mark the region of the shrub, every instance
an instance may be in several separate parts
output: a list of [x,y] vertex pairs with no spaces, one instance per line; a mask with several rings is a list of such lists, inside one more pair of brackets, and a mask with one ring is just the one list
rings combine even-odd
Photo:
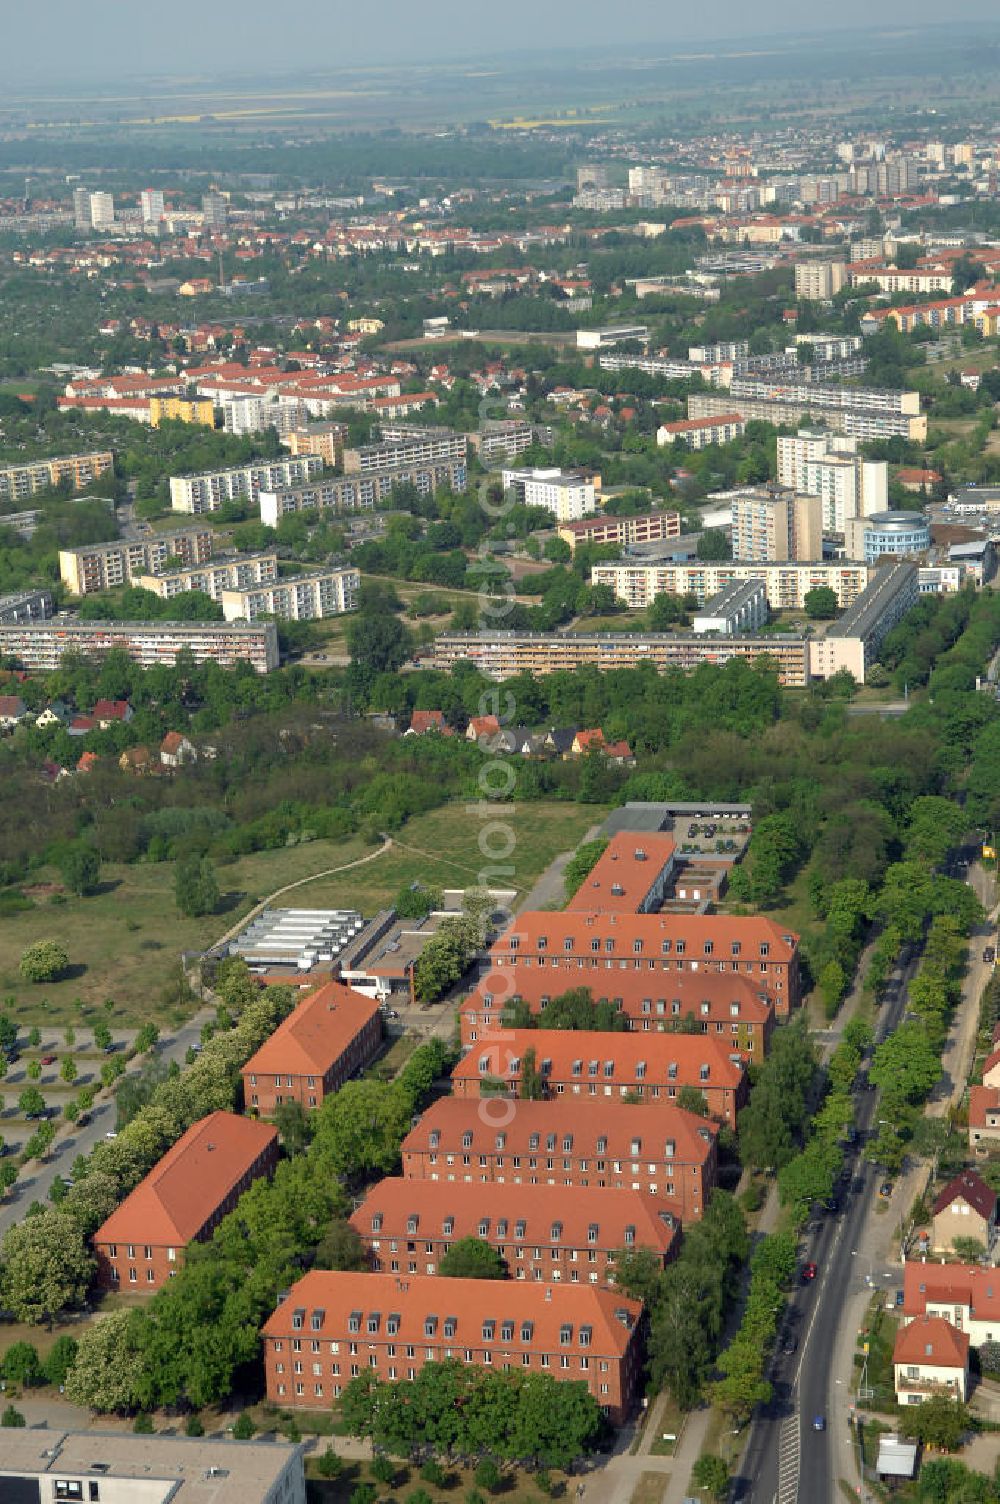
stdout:
[[24,1415],[20,1412],[10,1403],[0,1416],[0,1426],[8,1428],[22,1428],[26,1426],[26,1421]]
[[244,1411],[239,1414],[232,1428],[233,1438],[239,1440],[250,1440],[256,1432],[256,1425],[248,1412]]
[[343,1469],[343,1461],[333,1450],[329,1444],[324,1452],[319,1458],[317,1464],[317,1469],[321,1477],[327,1479],[333,1479],[339,1476]]
[[489,1457],[484,1457],[477,1465],[474,1475],[474,1479],[478,1488],[485,1489],[490,1492],[495,1492],[499,1486],[501,1481],[500,1471],[495,1461]]
[[133,1425],[133,1431],[137,1434],[154,1434],[154,1427],[152,1416],[145,1412],[140,1411],[135,1417]]
[[205,1428],[200,1416],[196,1413],[192,1413],[187,1418],[185,1425],[185,1436],[196,1438],[204,1436],[205,1432]]

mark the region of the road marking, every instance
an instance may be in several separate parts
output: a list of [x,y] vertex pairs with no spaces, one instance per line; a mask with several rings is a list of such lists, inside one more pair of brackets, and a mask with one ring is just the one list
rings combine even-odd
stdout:
[[779,1433],[778,1504],[797,1504],[800,1466],[800,1419],[797,1411],[782,1420]]

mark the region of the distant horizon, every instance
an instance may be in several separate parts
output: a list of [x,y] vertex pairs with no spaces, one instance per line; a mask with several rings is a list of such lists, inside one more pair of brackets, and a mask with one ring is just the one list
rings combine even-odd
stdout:
[[613,16],[583,0],[547,0],[543,9],[527,0],[508,0],[503,9],[472,15],[453,0],[427,0],[419,11],[400,0],[385,0],[376,14],[338,0],[299,0],[295,29],[275,32],[273,7],[262,0],[221,0],[199,17],[196,34],[161,30],[155,20],[111,0],[91,0],[85,7],[69,0],[43,0],[40,6],[13,8],[5,19],[5,44],[0,77],[21,94],[43,82],[47,94],[68,83],[88,96],[116,85],[128,95],[137,85],[170,82],[176,87],[209,79],[301,76],[304,80],[343,72],[431,67],[436,61],[449,68],[491,61],[579,60],[596,51],[619,59],[641,50],[653,62],[694,49],[712,51],[757,41],[770,46],[782,40],[789,47],[814,37],[911,37],[945,29],[951,36],[964,27],[1000,31],[995,0],[968,0],[961,15],[941,20],[939,7],[925,0],[885,0],[876,24],[863,0],[844,0],[838,15],[813,26],[793,0],[761,0],[751,11],[737,0],[716,0],[711,13],[717,24],[707,31],[697,10],[673,19],[656,0],[622,0]]

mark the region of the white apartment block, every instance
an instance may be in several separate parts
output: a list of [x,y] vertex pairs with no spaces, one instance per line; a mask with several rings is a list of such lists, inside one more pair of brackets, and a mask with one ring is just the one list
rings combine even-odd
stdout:
[[852,437],[802,429],[795,435],[779,435],[777,442],[778,482],[803,493],[820,497],[823,504],[823,532],[843,534],[850,519],[886,510],[888,506],[888,467],[886,463],[866,460],[856,454],[857,440]]
[[142,220],[144,224],[157,223],[163,220],[165,211],[164,196],[162,191],[153,189],[146,189],[141,191],[140,202]]
[[90,214],[92,226],[97,229],[113,226],[115,219],[114,197],[111,193],[100,191],[90,193]]
[[284,579],[244,589],[227,589],[222,591],[221,600],[226,621],[253,621],[262,616],[273,616],[283,620],[308,620],[343,614],[356,608],[360,586],[360,571],[350,568],[336,568]]
[[0,501],[17,500],[68,481],[74,489],[83,489],[113,468],[114,459],[112,451],[108,450],[43,459],[0,468]]
[[769,606],[774,610],[804,610],[805,596],[813,588],[828,587],[835,591],[840,609],[849,606],[866,587],[872,572],[867,564],[855,561],[759,563],[726,561],[668,564],[610,561],[594,566],[591,572],[591,585],[610,585],[618,599],[631,609],[646,609],[659,594],[692,596],[702,605],[733,583],[756,579],[763,580]]
[[[927,435],[927,418],[925,414],[893,411],[877,411],[865,408],[825,407],[821,402],[795,396],[750,397],[700,392],[690,394],[687,401],[689,419],[722,422],[737,412],[742,423],[758,420],[778,426],[796,426],[803,422],[821,418],[831,431],[856,437],[863,442],[899,436],[915,443],[925,443]],[[823,389],[815,385],[811,390],[815,394]],[[858,389],[844,388],[847,393]]]
[[123,651],[143,668],[174,664],[180,651],[189,650],[196,663],[215,662],[226,669],[247,661],[257,673],[265,673],[279,666],[279,654],[276,629],[274,622],[94,622],[58,615],[47,621],[12,625],[0,624],[0,655],[15,659],[27,671],[54,671],[67,653],[100,656],[112,650]]
[[576,329],[576,344],[579,349],[597,350],[609,348],[627,341],[633,341],[645,344],[649,341],[649,327],[641,324],[628,325],[606,326],[597,328]]
[[916,391],[824,384],[803,379],[793,381],[783,377],[775,379],[745,374],[734,377],[730,390],[732,397],[802,403],[810,408],[824,411],[848,409],[883,414],[895,413],[915,415],[920,413],[920,394]]
[[557,524],[579,520],[596,510],[595,487],[592,479],[555,469],[529,469],[525,470],[503,469],[501,474],[504,491],[513,493],[517,501],[527,506],[544,508],[551,512]]
[[886,636],[919,600],[919,579],[917,566],[910,562],[899,562],[871,570],[869,584],[840,619],[830,625],[824,636],[811,638],[809,642],[809,670],[813,677],[828,678],[842,670],[850,672],[858,683],[865,683],[866,674]]
[[742,412],[734,412],[727,398],[714,399],[720,404],[716,411],[696,412],[692,404],[693,398],[688,398],[689,417],[685,420],[679,420],[661,425],[657,432],[657,444],[663,446],[679,441],[691,450],[699,450],[710,445],[728,443],[741,436],[745,432],[746,420]]
[[732,551],[734,560],[763,562],[792,560],[807,561],[822,559],[822,503],[818,496],[800,495],[789,489],[771,486],[752,489],[734,496],[731,508],[732,532]]
[[345,449],[343,455],[344,474],[377,474],[387,471],[399,471],[451,463],[465,463],[467,456],[467,436],[444,429],[411,429],[401,425],[397,428],[388,428],[385,432],[390,441],[355,449]]
[[147,589],[162,599],[170,599],[190,591],[202,591],[216,601],[221,601],[224,591],[245,589],[275,581],[278,577],[277,553],[265,552],[257,555],[246,555],[209,561],[196,567],[169,571],[159,574],[142,574],[132,579],[138,587]]
[[797,262],[794,267],[795,295],[799,301],[829,301],[846,283],[846,264],[841,261],[816,261]]
[[274,428],[281,437],[298,429],[307,421],[307,409],[299,399],[286,396],[275,397],[248,395],[240,395],[227,398],[220,403],[223,431],[237,435],[260,432],[268,428]]
[[226,502],[246,498],[255,500],[262,491],[306,482],[322,473],[323,461],[319,456],[306,455],[212,472],[170,477],[171,507],[175,511],[193,514],[216,511]]
[[191,528],[160,534],[151,534],[137,540],[122,539],[61,550],[59,554],[60,578],[70,593],[79,596],[116,589],[142,575],[158,575],[171,561],[180,560],[187,566],[202,564],[212,556],[215,540],[211,529]]

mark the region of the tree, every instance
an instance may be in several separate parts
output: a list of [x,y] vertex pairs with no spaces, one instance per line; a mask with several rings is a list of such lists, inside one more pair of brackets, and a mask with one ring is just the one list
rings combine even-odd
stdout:
[[367,1250],[360,1236],[352,1225],[346,1219],[338,1217],[331,1222],[327,1231],[316,1247],[314,1261],[315,1267],[326,1270],[347,1271],[362,1271],[371,1267]]
[[704,561],[720,561],[730,559],[732,555],[731,545],[725,532],[720,529],[709,528],[704,530],[699,536],[696,550],[698,559]]
[[952,1241],[953,1250],[957,1257],[964,1262],[972,1263],[977,1262],[984,1257],[986,1250],[982,1241],[972,1237],[957,1236]]
[[[237,1440],[250,1440],[256,1432],[256,1426],[249,1412],[243,1410],[237,1417],[232,1428],[233,1438]],[[324,1472],[323,1476],[329,1477],[336,1476],[336,1472]],[[331,1451],[328,1447],[327,1452]]]
[[0,1302],[21,1321],[33,1323],[50,1322],[63,1311],[79,1307],[84,1301],[96,1264],[86,1248],[81,1231],[71,1216],[53,1207],[10,1227],[0,1243]]
[[533,1046],[525,1050],[521,1063],[518,1095],[525,1100],[541,1101],[545,1095],[545,1080],[537,1065],[537,1056]]
[[102,1051],[107,1051],[111,1045],[112,1041],[112,1036],[110,1028],[105,1023],[98,1023],[94,1029],[94,1041],[96,1048]]
[[41,940],[28,947],[22,954],[19,967],[20,972],[24,979],[33,983],[45,983],[57,981],[69,968],[69,958],[65,948],[56,940]]
[[134,1408],[138,1400],[138,1384],[143,1367],[135,1332],[134,1312],[118,1311],[101,1318],[81,1331],[76,1359],[66,1379],[66,1395],[71,1402],[104,1413],[124,1413]]
[[806,614],[811,620],[826,620],[834,618],[838,612],[838,601],[836,593],[830,586],[818,586],[806,592],[804,596],[804,603]]
[[45,1111],[45,1100],[40,1090],[34,1085],[23,1090],[18,1099],[18,1110],[24,1117],[33,1118],[42,1115]]
[[59,862],[60,872],[65,886],[79,897],[93,892],[99,881],[101,869],[100,856],[91,846],[76,844],[66,849]]
[[508,1273],[507,1266],[495,1248],[480,1238],[470,1236],[458,1240],[447,1249],[439,1262],[439,1274],[451,1277],[478,1279],[505,1279]]
[[178,860],[175,872],[175,899],[180,912],[189,917],[198,917],[216,912],[220,898],[220,892],[213,867],[207,857],[191,855]]
[[24,1415],[13,1406],[13,1404],[8,1404],[0,1416],[0,1426],[7,1428],[22,1428],[26,1426],[26,1420]]
[[728,1496],[730,1475],[728,1466],[722,1457],[714,1454],[705,1454],[697,1459],[693,1467],[691,1476],[696,1487],[707,1492],[710,1498],[721,1503]]
[[54,1387],[65,1385],[67,1377],[75,1362],[78,1351],[78,1344],[76,1340],[65,1334],[57,1338],[42,1364],[45,1381]]
[[474,1480],[477,1486],[490,1492],[495,1492],[499,1487],[501,1480],[501,1473],[494,1460],[489,1457],[483,1457],[477,1465],[474,1474]]
[[708,1117],[708,1106],[703,1092],[691,1083],[686,1083],[681,1089],[677,1099],[678,1107],[702,1117]]
[[414,642],[409,631],[397,617],[387,612],[370,612],[362,610],[352,619],[347,629],[347,645],[352,659],[348,677],[351,688],[366,703],[375,679],[382,673],[395,673],[412,654]]
[[36,1348],[29,1342],[21,1341],[13,1344],[3,1355],[3,1375],[6,1380],[25,1388],[40,1384],[43,1380],[43,1370]]
[[276,1106],[272,1119],[278,1130],[282,1146],[288,1155],[300,1154],[308,1145],[311,1135],[311,1123],[305,1110],[299,1102],[290,1098]]
[[78,1074],[75,1060],[70,1056],[66,1056],[62,1062],[60,1068],[60,1075],[63,1081],[71,1085],[75,1082]]
[[563,876],[566,895],[569,899],[574,896],[607,848],[609,843],[607,838],[598,838],[581,845],[566,865]]
[[968,1406],[944,1394],[928,1396],[920,1405],[906,1408],[901,1419],[901,1428],[905,1434],[928,1445],[947,1451],[955,1451],[972,1425],[972,1418]]

